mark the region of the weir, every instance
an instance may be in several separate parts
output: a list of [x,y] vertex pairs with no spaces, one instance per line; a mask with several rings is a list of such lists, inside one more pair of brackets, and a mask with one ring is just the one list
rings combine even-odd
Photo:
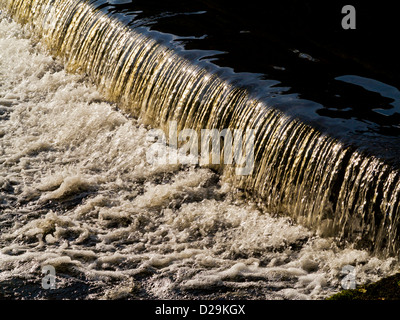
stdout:
[[235,186],[244,190],[272,213],[288,214],[297,222],[318,231],[323,235],[334,236],[350,241],[383,255],[397,254],[400,248],[399,235],[399,206],[400,186],[399,171],[383,160],[363,153],[356,148],[345,144],[310,125],[273,107],[252,91],[252,87],[248,86],[224,70],[213,67],[209,62],[196,60],[195,54],[186,53],[170,46],[167,39],[141,28],[132,28],[101,9],[105,1],[69,0],[0,0],[1,6],[18,22],[28,24],[34,33],[47,47],[54,56],[59,56],[64,60],[67,70],[87,74],[108,99],[117,103],[121,109],[153,127],[166,129],[171,121],[177,121],[178,130],[188,129],[255,129],[254,169],[251,175],[235,175],[232,166],[221,166],[217,169],[230,179]]

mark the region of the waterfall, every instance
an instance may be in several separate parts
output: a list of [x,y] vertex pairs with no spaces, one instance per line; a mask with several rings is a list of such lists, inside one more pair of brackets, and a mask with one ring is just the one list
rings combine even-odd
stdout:
[[397,254],[400,247],[398,238],[400,182],[398,171],[383,160],[360,151],[275,108],[253,94],[251,90],[219,69],[212,66],[170,46],[167,41],[142,28],[131,28],[100,8],[104,1],[74,0],[0,0],[1,5],[16,21],[28,24],[36,37],[40,38],[53,55],[62,57],[68,71],[87,74],[109,100],[117,103],[121,109],[153,127],[166,129],[170,121],[176,121],[179,131],[185,128],[202,129],[254,129],[255,136],[254,157],[254,169],[251,175],[236,176],[229,165],[217,167],[237,187],[246,191],[270,212],[288,214],[297,222],[314,229],[324,235],[337,236],[344,240],[349,240],[380,254]]

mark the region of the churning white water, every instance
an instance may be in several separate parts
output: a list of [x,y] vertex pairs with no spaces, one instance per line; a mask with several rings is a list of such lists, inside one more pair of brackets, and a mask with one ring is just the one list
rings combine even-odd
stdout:
[[193,298],[296,299],[321,299],[341,289],[342,268],[348,265],[355,266],[356,283],[375,281],[396,271],[398,266],[396,258],[381,260],[364,251],[353,249],[350,245],[340,246],[332,238],[321,238],[305,228],[294,224],[286,217],[273,217],[247,200],[225,180],[206,168],[176,165],[148,164],[145,154],[151,143],[147,140],[149,129],[120,112],[115,105],[108,103],[84,77],[67,74],[60,63],[45,53],[40,44],[30,37],[29,31],[1,15],[0,26],[0,285],[0,297],[33,298],[47,297],[50,293],[41,287],[41,267],[50,265],[56,268],[56,292],[59,297],[92,299],[137,298]]

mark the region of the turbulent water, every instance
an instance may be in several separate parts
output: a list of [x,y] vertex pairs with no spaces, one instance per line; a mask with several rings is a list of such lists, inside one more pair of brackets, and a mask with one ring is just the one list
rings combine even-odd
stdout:
[[[317,299],[321,299],[341,289],[342,269],[347,265],[355,266],[356,283],[374,281],[395,271],[398,265],[395,258],[379,259],[366,251],[353,249],[351,244],[339,244],[332,238],[321,238],[312,231],[296,224],[287,216],[273,216],[259,208],[229,184],[229,177],[220,176],[207,168],[195,166],[148,164],[145,154],[151,143],[148,138],[149,129],[123,113],[114,104],[108,103],[85,76],[67,74],[61,63],[47,54],[40,43],[33,40],[29,28],[21,26],[2,15],[0,19],[0,245],[0,298],[77,298],[81,299],[154,298]],[[56,268],[56,289],[43,290],[41,268],[50,264]]]

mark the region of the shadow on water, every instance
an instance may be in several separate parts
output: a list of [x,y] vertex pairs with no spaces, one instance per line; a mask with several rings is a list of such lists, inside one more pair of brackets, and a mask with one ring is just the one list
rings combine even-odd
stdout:
[[54,300],[69,299],[83,299],[87,298],[89,294],[101,290],[100,288],[91,287],[91,283],[79,279],[64,275],[59,275],[64,278],[64,283],[62,287],[58,289],[57,288],[45,290],[41,287],[42,276],[37,276],[39,277],[29,279],[16,277],[11,279],[0,282],[0,300],[8,300],[23,299],[31,300],[36,299]]

